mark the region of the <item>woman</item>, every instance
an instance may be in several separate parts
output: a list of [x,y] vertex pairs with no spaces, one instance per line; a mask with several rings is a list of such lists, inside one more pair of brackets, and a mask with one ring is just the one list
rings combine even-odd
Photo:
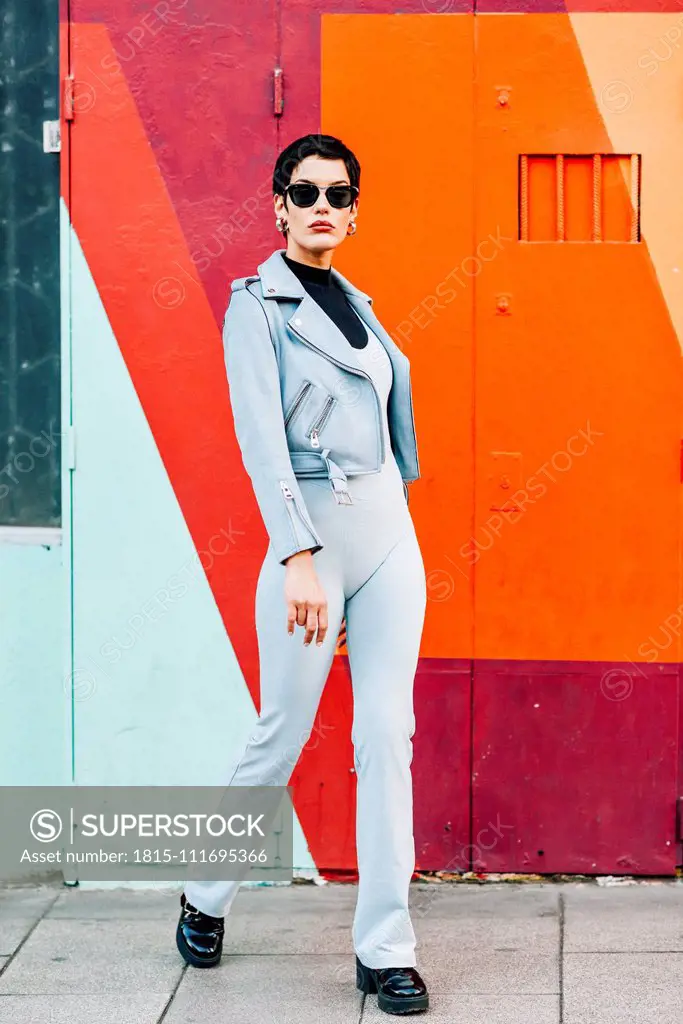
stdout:
[[[388,1012],[407,1013],[428,1008],[428,991],[416,968],[415,937],[408,910],[409,885],[415,866],[411,765],[414,729],[413,688],[426,604],[425,569],[409,509],[406,483],[419,477],[408,360],[375,317],[371,299],[330,266],[334,251],[357,227],[360,167],[354,154],[335,137],[310,135],[295,141],[279,155],[272,177],[276,225],[286,239],[286,249],[273,251],[254,275],[234,280],[223,331],[227,372],[236,434],[270,541],[256,587],[256,624],[260,657],[261,714],[230,784],[287,786],[293,768],[292,747],[301,751],[309,736],[334,655],[336,637],[345,621],[354,705],[352,736],[357,784],[357,842],[359,885],[353,932],[359,989],[377,993],[379,1006]],[[194,966],[215,966],[221,957],[225,918],[240,882],[191,881],[182,895],[176,942],[183,957]],[[294,632],[303,626],[303,644]]]

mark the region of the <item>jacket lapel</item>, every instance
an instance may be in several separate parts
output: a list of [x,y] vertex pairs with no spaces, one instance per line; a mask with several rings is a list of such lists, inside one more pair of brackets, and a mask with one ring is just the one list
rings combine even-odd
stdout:
[[[264,299],[278,300],[284,298],[298,301],[298,304],[287,320],[290,329],[328,357],[354,372],[366,375],[365,371],[344,334],[305,289],[303,285],[282,259],[285,248],[274,251],[257,269],[261,281]],[[332,268],[332,276],[346,295],[347,300],[370,330],[374,332],[386,350],[396,371],[398,362],[396,353],[401,351],[380,324],[372,309],[372,297],[353,286],[337,269]]]
[[367,371],[363,368],[356,354],[356,350],[348,341],[344,334],[327,314],[307,293],[288,319],[287,323],[293,331],[334,361],[354,372],[365,375]]

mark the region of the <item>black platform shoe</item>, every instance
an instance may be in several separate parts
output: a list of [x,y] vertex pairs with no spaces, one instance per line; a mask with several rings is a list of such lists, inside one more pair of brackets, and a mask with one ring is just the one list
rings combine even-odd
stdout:
[[196,967],[209,967],[217,965],[221,959],[224,933],[224,917],[215,917],[205,914],[187,902],[183,892],[180,897],[181,911],[176,932],[176,944],[183,958],[190,964]]
[[365,967],[356,955],[357,988],[366,993],[378,993],[378,1007],[387,1012],[397,1014],[406,1014],[428,1009],[429,1001],[426,985],[415,967],[393,967],[378,969]]

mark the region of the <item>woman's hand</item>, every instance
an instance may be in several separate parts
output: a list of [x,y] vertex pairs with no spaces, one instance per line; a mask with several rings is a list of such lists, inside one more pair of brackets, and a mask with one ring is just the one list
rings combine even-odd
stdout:
[[294,634],[295,623],[305,627],[304,646],[308,646],[317,630],[317,646],[324,642],[328,627],[328,610],[327,599],[318,579],[310,549],[291,556],[286,562],[285,585],[285,597],[287,605],[287,628],[290,636]]

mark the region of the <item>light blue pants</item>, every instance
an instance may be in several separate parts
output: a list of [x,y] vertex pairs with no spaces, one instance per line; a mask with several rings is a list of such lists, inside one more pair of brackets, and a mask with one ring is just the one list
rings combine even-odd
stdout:
[[[348,478],[353,505],[337,505],[327,479],[300,478],[303,497],[325,547],[313,556],[317,573],[328,599],[329,630],[323,646],[303,646],[304,627],[296,626],[293,638],[287,634],[284,592],[285,566],[278,564],[269,546],[257,582],[255,609],[260,663],[261,713],[229,785],[287,785],[300,753],[310,737],[344,614],[354,702],[352,734],[357,785],[356,835],[359,884],[352,934],[355,953],[367,967],[416,966],[415,937],[408,909],[409,885],[415,866],[411,764],[415,726],[413,689],[426,605],[425,568],[396,464],[390,451],[382,472]],[[239,881],[188,881],[184,889],[188,902],[212,916],[225,916],[239,889]]]

